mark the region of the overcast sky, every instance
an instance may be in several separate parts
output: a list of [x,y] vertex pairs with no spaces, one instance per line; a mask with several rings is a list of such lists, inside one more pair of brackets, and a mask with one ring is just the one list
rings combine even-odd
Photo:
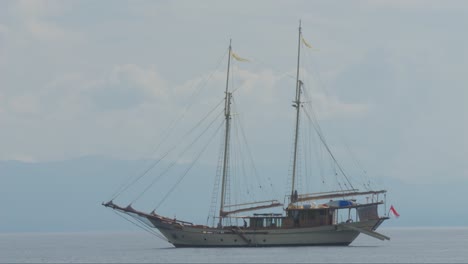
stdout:
[[[468,178],[468,128],[468,51],[468,2],[464,1],[393,1],[43,1],[0,1],[0,159],[33,162],[64,160],[96,155],[124,159],[139,159],[148,154],[167,126],[181,113],[184,106],[193,99],[200,105],[212,105],[224,96],[225,63],[218,65],[232,37],[235,52],[253,62],[235,64],[236,84],[240,88],[235,98],[245,110],[241,113],[257,161],[261,164],[276,164],[286,171],[289,160],[293,109],[290,105],[294,97],[294,75],[296,55],[298,20],[302,20],[304,37],[317,49],[305,51],[303,66],[309,66],[304,74],[308,76],[322,121],[330,126],[330,139],[344,137],[366,168],[374,174],[411,182],[459,182]],[[192,98],[193,86],[211,74],[213,80],[199,97]]]

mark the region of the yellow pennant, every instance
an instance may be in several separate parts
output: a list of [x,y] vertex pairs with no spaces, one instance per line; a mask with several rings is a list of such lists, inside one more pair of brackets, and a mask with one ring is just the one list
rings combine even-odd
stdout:
[[311,48],[313,48],[312,45],[311,45],[305,41],[305,40],[301,35],[302,41],[306,47]]
[[246,62],[250,62],[249,60],[238,56],[238,55],[231,51],[231,56],[238,61]]

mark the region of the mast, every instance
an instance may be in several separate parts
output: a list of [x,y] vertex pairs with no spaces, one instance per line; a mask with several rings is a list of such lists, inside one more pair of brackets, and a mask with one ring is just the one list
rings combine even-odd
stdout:
[[218,226],[222,226],[222,220],[224,208],[225,200],[226,185],[226,181],[228,170],[228,160],[229,148],[230,126],[230,121],[231,117],[230,110],[231,99],[232,93],[229,92],[229,79],[230,63],[232,50],[231,43],[231,39],[230,41],[228,58],[227,75],[226,81],[225,100],[225,130],[224,153],[223,168],[222,177],[221,201],[220,208],[219,221]]
[[296,95],[295,100],[293,105],[296,109],[296,117],[295,134],[294,143],[293,166],[292,177],[291,198],[291,202],[295,202],[295,180],[297,168],[298,141],[299,130],[300,116],[300,109],[301,89],[302,81],[299,80],[300,55],[301,39],[301,21],[299,21],[298,47],[297,65],[296,86]]

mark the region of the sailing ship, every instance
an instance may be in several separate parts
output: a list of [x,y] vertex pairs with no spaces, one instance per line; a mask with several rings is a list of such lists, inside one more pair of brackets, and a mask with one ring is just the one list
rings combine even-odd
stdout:
[[[353,242],[361,233],[381,240],[389,240],[389,237],[375,231],[385,220],[389,219],[388,214],[379,215],[379,207],[386,206],[386,190],[376,190],[368,189],[361,191],[350,187],[334,191],[298,194],[296,178],[298,173],[298,163],[300,119],[302,102],[303,83],[299,77],[301,43],[309,46],[302,36],[301,24],[299,22],[298,53],[294,104],[295,112],[295,127],[292,163],[291,188],[283,203],[276,200],[272,200],[257,202],[249,202],[233,205],[227,203],[226,195],[228,186],[231,121],[232,116],[231,107],[233,94],[229,87],[229,74],[231,62],[231,58],[241,59],[232,50],[230,41],[224,104],[224,141],[222,155],[222,160],[219,213],[213,225],[199,225],[173,218],[160,215],[154,210],[148,213],[134,209],[131,204],[127,206],[119,206],[111,200],[102,204],[116,211],[130,216],[145,228],[151,231],[158,230],[168,242],[177,247],[260,247],[283,246],[310,246],[321,245],[346,246]],[[245,216],[238,216],[242,213],[268,209],[270,208],[281,208],[283,213],[255,213]],[[242,220],[243,224],[237,225],[225,220],[231,219]],[[326,151],[335,159],[328,146]],[[346,219],[337,217],[344,214]]]

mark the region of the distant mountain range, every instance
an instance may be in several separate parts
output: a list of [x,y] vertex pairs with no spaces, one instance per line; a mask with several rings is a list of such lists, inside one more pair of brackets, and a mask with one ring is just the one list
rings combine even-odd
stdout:
[[[87,157],[77,159],[53,162],[35,163],[27,163],[15,161],[0,161],[0,199],[2,206],[0,221],[0,232],[39,232],[128,230],[137,228],[118,217],[111,211],[101,206],[101,202],[108,200],[116,189],[130,177],[142,171],[148,161],[141,160],[137,161],[120,160],[98,157]],[[388,192],[388,201],[394,205],[402,217],[385,222],[384,226],[468,226],[468,211],[463,206],[465,201],[464,196],[467,190],[468,181],[439,184],[422,183],[409,185],[394,179],[385,179]],[[167,215],[182,211],[181,218],[190,219],[198,223],[205,223],[213,184],[215,169],[201,166],[176,189],[178,195],[170,196],[177,208],[165,207],[160,209]],[[149,211],[154,207],[156,194],[149,191],[142,202],[138,201],[134,206]],[[207,187],[201,192],[197,191],[199,186]],[[125,205],[132,199],[119,201]],[[201,211],[207,213],[201,216],[196,213]],[[275,174],[274,170],[265,173]]]

